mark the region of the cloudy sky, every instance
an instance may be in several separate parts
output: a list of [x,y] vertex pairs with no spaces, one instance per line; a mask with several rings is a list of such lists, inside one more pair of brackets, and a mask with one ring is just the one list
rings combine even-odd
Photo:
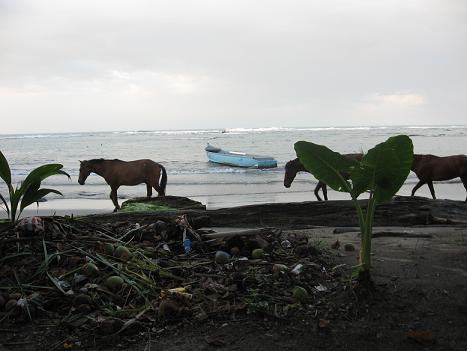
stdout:
[[463,0],[321,0],[231,0],[166,0],[107,0],[0,0],[0,133],[175,129],[253,127],[266,127],[434,124],[467,124],[467,3]]

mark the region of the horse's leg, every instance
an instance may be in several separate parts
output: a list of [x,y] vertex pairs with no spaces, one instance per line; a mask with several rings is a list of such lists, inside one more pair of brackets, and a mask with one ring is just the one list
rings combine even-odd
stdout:
[[162,192],[160,187],[158,183],[156,182],[157,183],[153,183],[152,186],[156,191],[158,193],[158,197],[159,195],[160,197]]
[[420,180],[412,190],[411,195],[413,197],[415,193],[419,188],[425,184],[425,181]]
[[146,183],[147,189],[147,196],[149,199],[152,195],[152,185],[150,183]]
[[432,181],[428,181],[430,182],[427,182],[429,188],[433,199],[436,199],[435,192]]
[[159,182],[160,172],[156,172],[156,175],[158,175],[154,177],[150,180],[151,184],[151,185],[158,194],[158,196],[163,196],[161,188],[159,185]]
[[318,201],[322,201],[321,197],[319,195],[319,190],[322,188],[323,184],[320,180],[315,188],[314,193]]
[[119,208],[120,210],[120,207],[118,203],[117,194],[118,187],[111,187],[111,190],[110,197],[115,207],[114,210],[115,213]]
[[325,201],[328,201],[327,192],[327,186],[324,182],[322,186],[322,190],[324,197]]

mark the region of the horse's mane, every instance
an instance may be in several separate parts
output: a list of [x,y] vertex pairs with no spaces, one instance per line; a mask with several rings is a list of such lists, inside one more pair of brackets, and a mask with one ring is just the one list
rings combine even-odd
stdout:
[[304,170],[304,166],[303,165],[300,161],[299,158],[295,158],[297,159],[291,160],[287,162],[285,167],[287,168],[289,167],[293,167],[298,170]]
[[98,159],[92,159],[87,161],[89,164],[94,165],[103,163],[105,161],[118,161],[122,162],[122,161],[118,159],[109,160],[103,159],[105,158],[102,158]]

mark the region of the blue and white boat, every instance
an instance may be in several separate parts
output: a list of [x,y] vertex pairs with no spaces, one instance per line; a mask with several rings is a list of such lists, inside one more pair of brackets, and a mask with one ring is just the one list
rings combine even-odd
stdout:
[[239,167],[252,168],[272,168],[277,167],[277,162],[274,158],[269,156],[255,155],[248,154],[240,152],[226,151],[211,145],[209,143],[205,149],[208,158],[210,162],[227,165]]

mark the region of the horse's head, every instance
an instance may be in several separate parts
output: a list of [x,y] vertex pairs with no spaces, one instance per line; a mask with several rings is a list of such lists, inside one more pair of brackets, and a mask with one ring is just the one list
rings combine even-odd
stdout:
[[80,166],[78,182],[80,185],[84,185],[87,178],[92,171],[92,170],[88,161],[80,161]]
[[286,163],[285,167],[284,184],[285,188],[290,188],[291,185],[298,171],[297,164],[296,160],[297,161],[299,159],[293,160],[292,160]]

